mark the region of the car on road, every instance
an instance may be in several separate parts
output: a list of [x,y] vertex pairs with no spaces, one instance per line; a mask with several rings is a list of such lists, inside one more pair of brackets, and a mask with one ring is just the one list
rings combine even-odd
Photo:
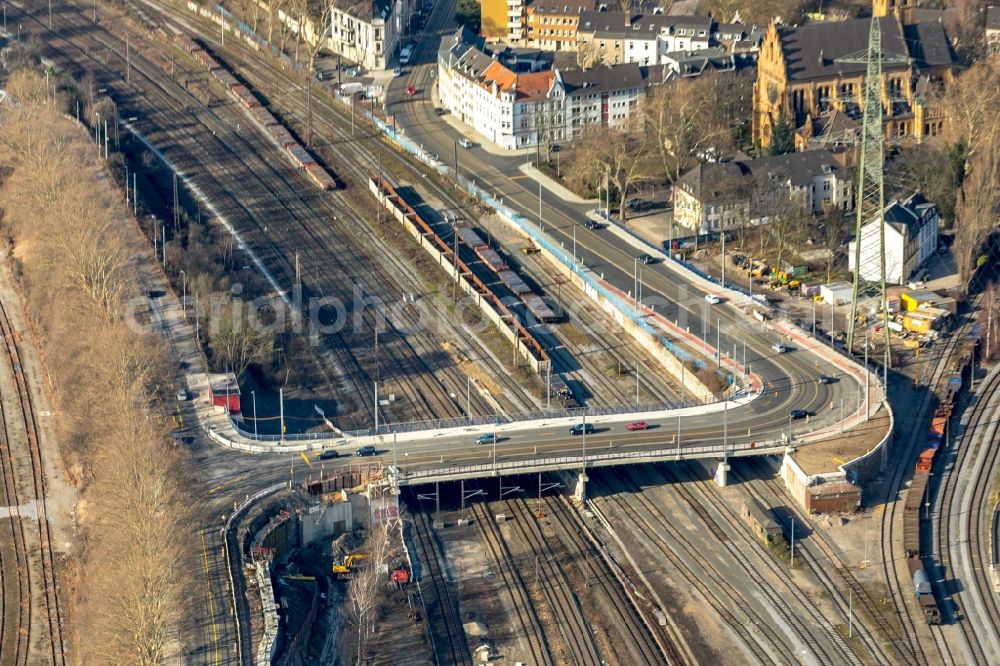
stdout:
[[487,433],[480,436],[476,439],[476,445],[495,444],[498,440],[496,433]]
[[643,264],[646,265],[652,264],[657,262],[657,259],[651,255],[647,254],[643,254],[637,257],[638,261]]
[[820,376],[818,379],[819,383],[825,385],[834,383],[836,381],[835,378],[827,376]]
[[584,434],[591,434],[594,430],[594,426],[590,422],[585,424],[579,424],[575,425],[570,428],[570,434],[576,436]]
[[467,138],[463,138],[458,141],[459,145],[464,148],[468,149],[473,147],[473,142]]
[[641,431],[649,429],[649,424],[645,421],[634,421],[636,422],[631,422],[626,425],[626,430],[631,431]]
[[601,224],[595,221],[587,219],[584,223],[585,227],[590,230],[599,230],[603,228]]
[[708,303],[713,305],[721,303],[722,299],[717,296],[713,294],[705,294],[704,300]]
[[325,460],[339,458],[340,456],[339,451],[331,449],[326,450],[322,451],[318,458],[321,460]]
[[440,107],[435,107],[435,113],[439,116],[443,116],[447,114],[448,110],[444,108]]
[[796,409],[791,411],[789,415],[792,420],[799,420],[808,417],[809,413],[805,410],[800,409]]
[[778,342],[771,345],[771,349],[777,353],[785,353],[788,349],[782,343]]
[[358,448],[355,452],[355,455],[363,457],[368,456],[373,456],[377,454],[376,446],[369,445]]
[[400,67],[395,67],[393,71],[393,77],[397,77],[401,75],[402,73],[402,68]]

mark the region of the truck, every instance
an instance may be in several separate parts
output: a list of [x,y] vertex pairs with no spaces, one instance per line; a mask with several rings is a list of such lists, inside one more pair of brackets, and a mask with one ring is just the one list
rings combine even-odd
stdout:
[[399,62],[402,66],[408,64],[411,58],[413,53],[413,49],[412,45],[408,44],[401,47],[399,58]]

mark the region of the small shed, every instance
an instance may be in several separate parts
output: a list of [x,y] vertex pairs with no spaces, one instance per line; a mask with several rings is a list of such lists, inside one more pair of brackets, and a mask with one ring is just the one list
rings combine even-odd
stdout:
[[228,409],[229,414],[240,414],[241,410],[240,399],[240,388],[234,373],[216,373],[209,376],[209,397],[212,405],[224,409]]
[[941,298],[936,292],[925,290],[903,292],[900,296],[904,311],[910,312],[923,307],[933,306]]
[[835,481],[809,487],[806,493],[806,509],[811,513],[848,513],[856,511],[861,502],[861,488],[847,481]]
[[824,303],[831,303],[836,306],[846,304],[851,301],[853,287],[851,283],[845,281],[841,281],[823,285],[821,285],[819,291]]

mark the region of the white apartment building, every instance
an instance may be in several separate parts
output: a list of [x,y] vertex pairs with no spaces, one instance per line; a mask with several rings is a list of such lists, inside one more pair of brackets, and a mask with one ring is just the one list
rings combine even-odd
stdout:
[[[939,215],[935,206],[927,201],[919,191],[902,201],[892,201],[884,211],[885,239],[885,261],[886,281],[893,284],[903,284],[912,277],[926,260],[933,255],[937,247]],[[860,276],[862,280],[877,282],[881,279],[879,220],[873,220],[862,228],[860,257],[861,263]],[[855,271],[855,241],[850,241],[848,253],[850,271]]]
[[503,62],[507,53],[487,53],[481,41],[469,43],[467,34],[460,30],[453,38],[444,40],[438,54],[438,94],[442,105],[484,137],[505,149],[519,149],[550,145],[578,138],[586,126],[623,127],[629,122],[648,86],[663,82],[663,67],[644,68],[631,64],[580,71],[551,70],[515,72]]
[[400,44],[401,36],[406,26],[405,22],[413,10],[413,0],[369,0],[344,10],[334,7],[331,12],[329,33],[327,37],[327,47],[332,51],[370,70],[388,69]]

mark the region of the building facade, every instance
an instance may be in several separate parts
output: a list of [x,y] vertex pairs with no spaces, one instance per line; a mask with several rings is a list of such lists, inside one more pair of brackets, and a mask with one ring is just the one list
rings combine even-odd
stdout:
[[595,2],[583,0],[536,0],[526,7],[524,17],[524,37],[529,47],[555,51],[576,50],[577,46],[578,27],[581,15],[588,12],[594,12],[597,6]]
[[404,20],[413,10],[413,0],[375,0],[344,9],[332,8],[326,46],[332,51],[370,70],[383,70],[389,68],[399,47],[402,34],[405,27]]
[[578,71],[541,68],[549,63],[541,59],[530,60],[537,65],[534,71],[518,71],[515,60],[520,51],[510,49],[490,51],[484,43],[473,39],[463,30],[443,41],[438,53],[438,93],[442,105],[481,135],[503,148],[514,149],[545,147],[579,138],[588,125],[623,129],[632,119],[647,88],[663,82],[664,67],[642,67],[632,64]]
[[[903,201],[891,201],[884,211],[885,237],[885,268],[887,283],[902,284],[912,277],[937,248],[939,217],[936,207],[925,199],[918,191]],[[862,228],[860,256],[861,264],[860,279],[877,283],[881,277],[879,220],[873,220]],[[855,241],[850,241],[848,254],[850,271],[855,271]]]
[[783,196],[805,211],[818,214],[830,209],[846,212],[853,208],[853,186],[850,174],[829,151],[814,150],[797,153],[730,162],[700,164],[683,175],[675,184],[673,190],[674,222],[699,233],[736,229],[748,224],[756,225],[768,222],[753,210],[754,188],[766,182]]
[[[770,147],[774,128],[779,123],[786,123],[796,135],[796,142],[807,146],[831,113],[837,112],[855,120],[861,118],[866,64],[856,54],[864,54],[867,48],[870,19],[853,19],[844,21],[788,27],[773,23],[769,26],[758,57],[756,82],[754,86],[753,138],[763,147]],[[939,111],[929,106],[923,93],[932,86],[951,84],[957,59],[940,22],[905,25],[895,15],[878,19],[883,51],[887,57],[883,65],[882,83],[885,133],[888,141],[921,140],[942,131],[944,120]]]

